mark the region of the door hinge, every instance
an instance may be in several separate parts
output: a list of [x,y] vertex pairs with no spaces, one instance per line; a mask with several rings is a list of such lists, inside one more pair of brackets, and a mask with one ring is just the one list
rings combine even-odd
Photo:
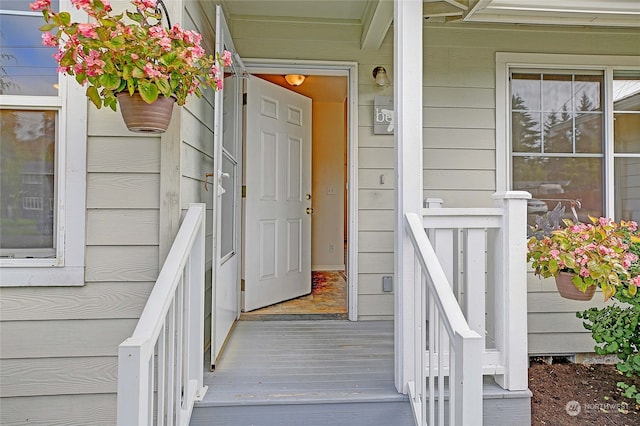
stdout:
[[242,198],[246,198],[246,185],[243,185],[242,188]]
[[244,93],[243,96],[242,103],[243,105],[247,105],[247,93]]

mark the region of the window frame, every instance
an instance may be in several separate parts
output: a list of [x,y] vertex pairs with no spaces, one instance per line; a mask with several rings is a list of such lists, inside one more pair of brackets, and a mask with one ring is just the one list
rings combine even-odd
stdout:
[[[0,95],[0,108],[5,109],[38,110],[48,109],[58,111],[55,174],[55,183],[57,196],[55,233],[56,237],[56,258],[35,259],[9,258],[0,258],[0,287],[41,286],[84,286],[85,256],[86,155],[88,103],[84,92],[84,88],[76,83],[73,77],[58,75],[59,96]],[[72,9],[68,0],[60,0],[60,9],[76,14]]]
[[[605,146],[603,150],[604,160],[604,214],[608,217],[613,217],[615,200],[614,189],[614,172],[613,167],[615,158],[620,158],[620,154],[614,155],[613,102],[613,72],[620,70],[640,70],[640,56],[593,55],[551,54],[496,52],[496,187],[498,191],[506,191],[511,189],[512,183],[512,157],[510,132],[511,124],[510,74],[512,69],[542,69],[546,70],[599,71],[604,72],[604,95],[603,102]],[[640,153],[621,155],[625,157],[640,157]]]

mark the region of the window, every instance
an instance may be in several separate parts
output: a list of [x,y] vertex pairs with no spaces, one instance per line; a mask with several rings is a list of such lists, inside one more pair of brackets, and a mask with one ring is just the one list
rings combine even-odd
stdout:
[[[0,268],[0,286],[38,285],[80,285],[84,283],[84,217],[86,166],[86,99],[83,94],[84,89],[74,83],[67,85],[67,78],[58,75],[56,62],[52,57],[56,49],[44,47],[41,42],[41,32],[37,29],[44,23],[41,13],[31,11],[26,0],[0,0]],[[69,5],[67,0],[53,0],[52,5],[67,9]]]
[[533,198],[528,204],[528,220],[531,225],[537,216],[562,203],[569,213],[573,205],[580,220],[588,221],[588,215],[640,221],[640,58],[599,57],[514,54],[497,54],[498,84],[503,81],[504,87],[497,104],[497,128],[500,135],[500,101],[505,103],[504,145],[506,149],[505,188],[530,192]]

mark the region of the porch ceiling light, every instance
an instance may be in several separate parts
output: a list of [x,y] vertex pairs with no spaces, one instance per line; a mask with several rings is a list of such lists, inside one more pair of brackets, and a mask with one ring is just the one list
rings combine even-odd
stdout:
[[303,75],[290,74],[292,75],[285,75],[285,79],[287,83],[293,86],[299,86],[304,82],[306,77]]
[[385,87],[390,85],[391,83],[387,75],[387,73],[385,68],[381,66],[377,66],[377,67],[373,69],[372,74],[374,78],[376,85],[380,87]]

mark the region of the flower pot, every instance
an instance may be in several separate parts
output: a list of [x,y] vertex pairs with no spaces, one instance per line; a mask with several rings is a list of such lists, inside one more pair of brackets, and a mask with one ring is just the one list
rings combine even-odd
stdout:
[[562,297],[573,300],[586,301],[591,300],[594,294],[597,286],[593,285],[589,286],[584,293],[575,286],[572,281],[574,274],[566,272],[560,272],[558,276],[555,277],[556,285],[559,292]]
[[149,104],[144,101],[137,92],[131,95],[127,92],[121,92],[116,95],[117,97],[121,114],[128,129],[133,132],[146,133],[162,133],[166,131],[171,120],[173,105],[176,99],[169,97],[159,96],[155,102]]

